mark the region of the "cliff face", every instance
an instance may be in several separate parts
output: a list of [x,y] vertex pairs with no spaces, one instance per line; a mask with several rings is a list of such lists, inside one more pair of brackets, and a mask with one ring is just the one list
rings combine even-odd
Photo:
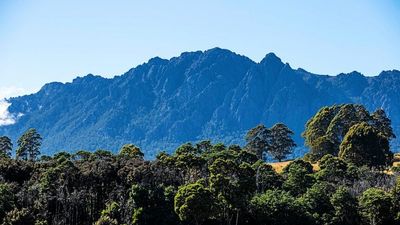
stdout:
[[[216,48],[203,52],[188,52],[169,60],[154,58],[120,76],[109,79],[91,75],[76,79],[70,83],[51,83],[46,85],[36,94],[10,99],[9,112],[16,116],[20,114],[15,124],[0,127],[0,134],[8,135],[15,139],[27,129],[34,126],[44,137],[42,153],[50,154],[62,150],[76,151],[82,149],[92,150],[105,149],[116,151],[125,143],[134,143],[142,147],[147,157],[152,158],[160,150],[173,151],[176,146],[184,142],[206,139],[243,144],[243,134],[252,127],[260,123],[270,126],[277,122],[285,122],[296,134],[296,140],[299,145],[304,144],[300,136],[307,121],[321,106],[344,103],[362,103],[371,111],[383,108],[391,119],[396,133],[400,132],[400,95],[397,91],[400,87],[400,71],[385,71],[374,77],[366,77],[356,72],[334,76],[316,75],[301,69],[295,70],[272,53],[268,54],[260,63],[256,63],[245,57],[223,49]],[[397,147],[397,141],[392,144]]]

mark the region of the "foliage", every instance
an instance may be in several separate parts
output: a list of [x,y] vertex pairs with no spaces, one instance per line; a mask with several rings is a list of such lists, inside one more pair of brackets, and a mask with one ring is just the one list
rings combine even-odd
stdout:
[[341,186],[332,195],[330,200],[331,204],[334,209],[334,212],[332,220],[333,224],[341,225],[342,224],[355,225],[360,223],[360,219],[357,206],[357,199],[352,196],[347,187]]
[[12,142],[10,138],[6,136],[2,136],[1,138],[0,136],[0,157],[10,157],[13,146]]
[[267,151],[267,147],[269,143],[269,134],[270,130],[263,125],[261,125],[261,124],[257,126],[248,131],[245,138],[247,144],[246,148],[251,151],[255,153],[258,158],[259,159],[263,159],[263,154]]
[[400,187],[400,177],[397,177],[396,183],[394,189],[393,187],[392,193],[393,201],[392,199],[393,209],[393,214],[395,218],[397,224],[399,224],[400,222]]
[[392,198],[389,194],[382,190],[378,188],[370,188],[364,192],[360,198],[360,211],[363,219],[369,224],[376,225],[391,224],[393,223],[392,204]]
[[376,129],[364,122],[363,123],[357,124],[351,127],[340,146],[339,157],[346,161],[360,166],[365,165],[373,167],[383,167],[388,166],[391,162],[394,154],[390,152],[388,139],[382,135]]
[[295,160],[286,166],[283,170],[283,174],[286,179],[285,180],[283,184],[283,189],[289,192],[294,196],[298,196],[306,192],[308,188],[309,188],[313,185],[315,181],[313,175],[312,177],[313,170],[312,165],[309,163],[302,160]]
[[270,138],[270,142],[268,145],[267,150],[270,155],[272,155],[272,157],[280,162],[284,159],[285,159],[287,155],[291,154],[293,149],[296,145],[291,136],[295,134],[291,131],[285,124],[279,123],[273,126],[270,130],[269,134]]
[[[4,183],[0,183],[0,218],[4,218],[7,212],[11,210],[15,207],[15,197],[11,190],[12,188],[10,184]],[[0,219],[0,224],[2,221],[2,219]]]
[[250,204],[251,213],[255,218],[257,224],[285,225],[300,224],[308,224],[300,205],[296,203],[295,199],[290,193],[280,190],[268,190],[264,193],[259,195],[254,196],[251,201]]
[[257,191],[259,193],[264,193],[266,190],[273,189],[281,188],[283,181],[283,177],[276,172],[272,167],[272,166],[264,162],[259,161],[253,165],[253,167],[256,173],[256,177]]
[[17,143],[18,143],[18,148],[16,152],[17,158],[20,158],[26,160],[28,159],[32,161],[35,160],[40,153],[39,149],[40,149],[42,138],[38,132],[34,129],[29,129],[20,137]]
[[212,214],[214,210],[214,205],[213,207],[214,200],[211,191],[203,185],[201,181],[199,181],[193,184],[189,184],[180,188],[179,189],[175,197],[175,211],[181,220],[186,221],[194,221],[196,225],[202,224],[202,222],[212,217]]
[[276,123],[272,128],[267,128],[263,125],[259,125],[251,129],[246,135],[245,139],[247,142],[246,149],[255,153],[258,159],[263,159],[266,153],[270,154],[275,160],[281,161],[287,157],[287,155],[291,154],[293,149],[296,145],[292,137],[294,134],[286,125],[281,123]]
[[143,159],[144,155],[140,149],[140,148],[132,144],[125,144],[121,149],[119,153],[121,156],[135,158],[139,159]]
[[336,105],[329,107],[323,107],[307,122],[305,130],[302,135],[305,139],[305,144],[310,148],[310,152],[308,154],[308,158],[313,161],[317,161],[325,155],[330,154],[337,156],[339,153],[339,147],[350,128],[355,125],[364,122],[369,124],[380,133],[381,136],[385,137],[388,141],[395,137],[391,126],[391,122],[382,109],[380,109],[371,114],[362,105],[350,104],[345,104],[341,105]]
[[118,225],[117,221],[114,219],[112,219],[108,216],[103,216],[103,215],[99,218],[100,219],[96,221],[94,225]]
[[29,225],[34,223],[34,220],[32,215],[27,208],[23,208],[21,209],[13,209],[13,210],[8,212],[4,218],[3,220],[3,224],[1,225]]
[[218,159],[209,166],[210,175],[209,179],[210,187],[217,198],[219,206],[219,218],[223,218],[224,222],[229,224],[233,219],[235,214],[238,221],[238,215],[245,207],[250,199],[256,188],[255,177],[255,172],[248,163],[242,163],[240,164],[231,160]]
[[316,178],[319,180],[322,180],[334,183],[340,183],[344,181],[346,181],[346,179],[351,179],[351,175],[348,172],[349,167],[347,163],[338,157],[335,157],[331,155],[326,155],[319,161],[319,165],[320,169],[316,174]]
[[[319,169],[303,159],[294,160],[278,173],[271,164],[260,159],[260,154],[271,153],[271,146],[286,152],[283,142],[289,142],[290,131],[282,124],[269,129],[261,126],[249,132],[252,137],[244,149],[237,145],[214,144],[208,140],[193,144],[186,143],[177,148],[173,154],[159,153],[154,161],[145,160],[139,148],[131,144],[123,146],[118,154],[105,150],[90,152],[82,150],[75,153],[60,152],[52,156],[43,156],[38,159],[40,139],[32,139],[39,142],[34,144],[29,141],[35,132],[31,131],[21,137],[18,150],[25,149],[27,154],[17,154],[17,160],[10,157],[0,157],[0,224],[5,225],[13,224],[36,225],[58,224],[73,225],[154,225],[194,225],[207,224],[246,225],[287,224],[334,225],[400,224],[400,180],[397,173],[370,167],[386,166],[392,157],[386,142],[395,136],[390,136],[389,122],[381,111],[369,116],[360,106],[337,106],[324,109],[320,112],[330,118],[319,117],[308,124],[315,132],[310,132],[309,141],[319,143],[318,134],[328,137],[324,129],[329,130],[329,143],[315,145],[321,155],[310,154],[318,163]],[[358,120],[368,119],[370,123],[355,123],[346,132],[338,128],[354,123],[346,117],[352,116]],[[339,158],[334,150],[342,134]],[[267,142],[262,143],[261,137],[264,131]],[[32,145],[37,149],[32,153]],[[319,131],[318,124],[322,127]]]
[[312,186],[297,200],[299,203],[301,205],[316,224],[328,224],[332,219],[334,209],[330,201],[330,198],[334,189],[332,186],[324,182],[319,182],[321,183],[316,183]]

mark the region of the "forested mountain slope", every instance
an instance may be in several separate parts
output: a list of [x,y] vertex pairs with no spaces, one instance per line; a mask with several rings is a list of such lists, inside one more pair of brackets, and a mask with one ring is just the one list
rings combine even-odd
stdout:
[[[296,134],[295,138],[298,145],[303,145],[303,140],[300,136],[306,122],[321,106],[344,103],[362,103],[370,112],[382,107],[392,120],[394,131],[398,134],[400,130],[400,95],[397,91],[400,87],[400,71],[385,71],[375,77],[368,77],[356,72],[334,76],[318,75],[310,73],[302,69],[294,69],[284,63],[274,53],[269,53],[261,62],[257,63],[244,56],[219,48],[215,48],[206,51],[188,52],[168,60],[156,57],[143,64],[133,68],[123,75],[108,79],[92,75],[77,78],[70,83],[51,83],[46,85],[36,94],[9,99],[10,105],[9,112],[17,118],[16,124],[0,127],[0,134],[10,136],[14,140],[30,127],[36,128],[43,137],[43,153],[49,154],[62,150],[85,150],[108,149],[116,152],[124,143],[134,143],[144,150],[146,157],[152,158],[160,150],[172,151],[179,143],[208,139],[230,143],[242,143],[245,132],[261,122],[269,126],[279,122],[287,124]],[[397,144],[393,143],[395,152]]]

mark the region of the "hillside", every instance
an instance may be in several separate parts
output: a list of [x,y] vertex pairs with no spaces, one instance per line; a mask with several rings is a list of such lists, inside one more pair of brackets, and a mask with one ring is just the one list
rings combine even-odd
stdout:
[[[36,94],[9,99],[9,112],[17,118],[16,124],[0,127],[0,134],[9,136],[14,140],[30,127],[36,128],[44,137],[43,152],[49,154],[62,150],[85,150],[108,149],[116,152],[124,143],[134,143],[142,148],[146,156],[152,159],[159,150],[173,151],[178,143],[208,139],[230,143],[243,143],[243,135],[249,129],[260,123],[270,126],[277,122],[283,122],[295,132],[298,145],[302,146],[303,140],[300,136],[306,122],[321,106],[344,103],[362,103],[370,112],[382,107],[392,120],[395,133],[400,132],[400,95],[397,91],[400,87],[400,71],[385,71],[375,77],[367,77],[357,72],[332,76],[313,74],[302,69],[295,69],[284,63],[274,53],[269,53],[261,62],[257,63],[244,56],[220,48],[216,48],[205,51],[187,52],[168,60],[156,57],[143,64],[131,69],[123,75],[108,79],[92,75],[76,78],[70,83],[48,83]],[[394,147],[395,152],[398,145],[396,141]]]

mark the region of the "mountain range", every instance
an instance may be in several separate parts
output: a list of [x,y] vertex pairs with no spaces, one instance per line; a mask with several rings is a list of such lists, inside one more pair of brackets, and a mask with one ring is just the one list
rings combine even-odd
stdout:
[[[400,70],[382,71],[378,76],[367,77],[357,72],[345,73],[334,76],[312,74],[303,69],[294,69],[272,53],[267,54],[263,60],[258,63],[246,57],[224,49],[216,48],[206,51],[186,52],[169,60],[156,57],[143,64],[133,68],[124,74],[110,79],[90,74],[83,77],[79,77],[68,83],[55,82],[44,85],[41,90],[34,94],[8,99],[9,105],[8,110],[15,120],[14,124],[0,127],[0,135],[7,135],[15,140],[28,128],[36,128],[43,137],[42,153],[50,154],[63,150],[69,151],[107,149],[116,152],[123,144],[133,143],[142,148],[147,158],[153,158],[161,149],[171,153],[180,143],[208,139],[218,142],[244,144],[243,136],[251,128],[261,123],[270,126],[278,122],[283,122],[295,132],[295,140],[300,147],[304,143],[300,135],[306,122],[322,106],[345,103],[359,103],[365,105],[368,110],[373,111],[382,107],[391,119],[395,133],[400,134]],[[394,150],[398,150],[398,142],[394,141],[392,145]],[[303,154],[302,150],[298,150],[297,154]]]

